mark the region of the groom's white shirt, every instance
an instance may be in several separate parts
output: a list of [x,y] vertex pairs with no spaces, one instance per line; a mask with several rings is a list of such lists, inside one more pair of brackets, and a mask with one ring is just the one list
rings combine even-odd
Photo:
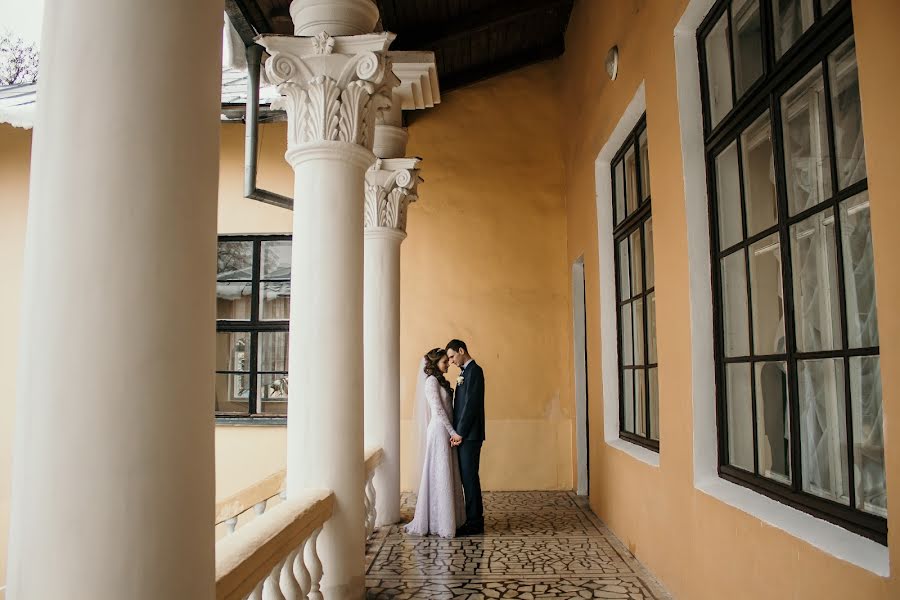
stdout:
[[463,371],[467,368],[469,364],[473,362],[473,359],[471,358],[465,362],[462,368]]

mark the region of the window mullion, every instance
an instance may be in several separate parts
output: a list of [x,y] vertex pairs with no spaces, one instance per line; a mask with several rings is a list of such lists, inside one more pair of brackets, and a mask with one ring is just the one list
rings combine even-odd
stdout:
[[843,241],[841,220],[839,185],[836,148],[834,136],[834,120],[831,90],[830,73],[826,56],[822,67],[824,87],[828,149],[831,157],[830,164],[833,196],[831,200],[834,221],[836,262],[839,294],[841,333],[841,349],[844,353],[843,362],[845,426],[847,447],[848,473],[848,496],[850,508],[856,509],[855,471],[853,467],[854,463],[854,437],[852,415],[852,406],[850,378],[850,358],[846,353],[849,348],[848,316],[846,302],[846,283],[844,270]]
[[784,133],[782,128],[781,107],[777,95],[773,93],[770,98],[770,112],[772,116],[773,146],[776,180],[776,202],[778,214],[779,237],[781,246],[782,265],[781,269],[786,360],[788,387],[788,410],[790,421],[790,435],[789,454],[791,469],[791,488],[798,492],[802,491],[803,480],[801,450],[798,371],[797,359],[792,255],[787,194],[787,180],[784,165]]

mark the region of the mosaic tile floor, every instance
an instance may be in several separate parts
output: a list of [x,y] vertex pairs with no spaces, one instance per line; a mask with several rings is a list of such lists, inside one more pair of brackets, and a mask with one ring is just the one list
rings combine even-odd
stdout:
[[[637,600],[670,600],[670,596],[588,508],[586,501],[570,492],[492,492],[484,495],[486,528],[485,535],[446,540],[434,537],[423,538],[404,535],[400,525],[379,529],[367,545],[367,598],[371,600],[515,598],[533,600],[548,598],[595,598]],[[407,522],[412,516],[415,498],[405,494],[403,502],[403,517]]]

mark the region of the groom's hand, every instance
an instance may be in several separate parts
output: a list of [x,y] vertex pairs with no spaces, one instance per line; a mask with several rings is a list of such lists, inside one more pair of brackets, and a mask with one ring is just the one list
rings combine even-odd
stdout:
[[452,436],[451,436],[450,440],[452,448],[453,447],[459,446],[462,442],[463,441],[461,436],[457,434]]

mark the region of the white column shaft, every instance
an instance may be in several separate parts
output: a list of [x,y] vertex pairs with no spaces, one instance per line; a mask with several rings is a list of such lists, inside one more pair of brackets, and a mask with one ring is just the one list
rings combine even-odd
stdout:
[[102,600],[211,599],[214,595],[214,447],[213,432],[216,223],[221,55],[221,3],[214,0],[139,2],[46,0],[45,5],[38,106],[34,136],[24,278],[7,599],[16,600],[55,598]]
[[362,598],[364,594],[365,486],[363,432],[363,213],[365,169],[374,161],[374,155],[363,147],[342,142],[321,142],[309,145],[309,150],[292,150],[287,155],[295,170],[295,177],[290,355],[289,364],[291,383],[288,418],[287,484],[289,497],[308,488],[332,488],[337,499],[334,515],[326,524],[318,544],[324,568],[323,591],[326,598]]
[[406,233],[390,228],[370,228],[365,231],[365,325],[364,344],[366,361],[365,378],[365,411],[366,447],[383,447],[385,459],[376,471],[374,482],[376,493],[377,527],[400,521],[400,357],[400,247]]

